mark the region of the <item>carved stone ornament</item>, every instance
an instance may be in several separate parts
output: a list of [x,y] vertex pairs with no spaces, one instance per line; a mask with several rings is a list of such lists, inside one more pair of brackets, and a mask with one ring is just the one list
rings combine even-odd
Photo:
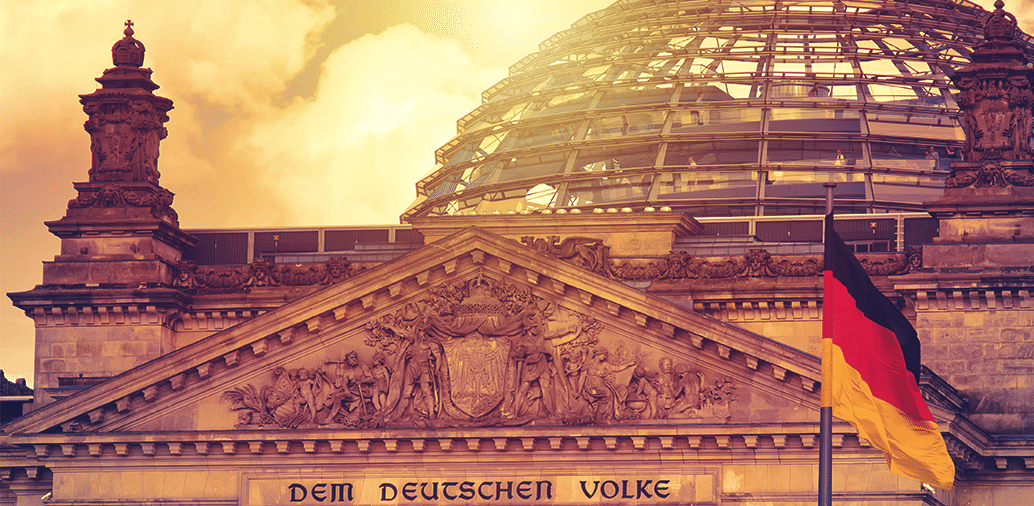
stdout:
[[180,261],[175,268],[174,287],[187,290],[198,289],[244,289],[254,287],[324,285],[341,282],[364,270],[366,267],[355,267],[347,258],[334,257],[323,263],[318,263],[299,265],[279,265],[267,259],[256,259],[248,266],[199,266],[191,261]]
[[83,125],[91,137],[92,166],[89,173],[91,182],[120,181],[147,181],[157,184],[160,176],[157,167],[160,141],[168,135],[163,123],[169,120],[167,115],[146,101],[138,100],[124,103],[84,104],[84,111],[91,117]]
[[118,66],[122,65],[136,67],[142,67],[144,60],[145,48],[142,43],[133,38],[134,32],[132,28],[133,24],[132,20],[127,20],[125,24],[124,37],[114,44],[112,48],[112,60],[114,65]]
[[601,342],[602,323],[589,316],[569,311],[515,286],[479,276],[464,284],[444,284],[432,288],[428,297],[366,324],[365,347],[337,349],[340,357],[271,371],[268,384],[248,385],[224,392],[222,399],[238,412],[238,428],[359,427],[450,427],[509,426],[535,423],[578,425],[628,423],[672,419],[717,423],[728,422],[735,389],[729,378],[714,379],[658,353],[652,354],[622,343],[607,345]]
[[165,188],[151,186],[141,187],[128,187],[109,183],[101,185],[78,185],[79,195],[68,202],[68,209],[82,209],[94,207],[101,208],[117,208],[134,207],[149,208],[152,216],[159,219],[167,217],[174,222],[178,222],[178,215],[171,207],[173,200],[173,194]]
[[946,188],[956,188],[973,187],[977,188],[1014,186],[1021,187],[1034,187],[1034,176],[1031,172],[1029,163],[1014,167],[1015,163],[986,160],[978,164],[974,163],[963,163],[953,164],[953,169],[945,184]]
[[[996,10],[985,20],[984,42],[977,45],[972,55],[972,64],[956,72],[952,79],[959,88],[958,103],[965,114],[966,144],[963,152],[965,161],[998,160],[1030,160],[1034,157],[1034,122],[1032,118],[1034,69],[1029,66],[1021,44],[1014,40],[1016,29],[1016,18],[1002,10],[1004,3],[1000,0],[995,3]],[[954,187],[967,186],[959,178],[955,177]],[[1005,183],[1004,178],[994,183]]]
[[89,182],[145,181],[157,185],[160,177],[157,167],[160,141],[168,135],[164,125],[169,119],[166,113],[172,109],[172,100],[152,94],[159,86],[150,80],[151,69],[142,68],[144,52],[143,44],[133,38],[132,22],[127,20],[123,38],[112,47],[112,59],[116,67],[104,71],[103,76],[96,80],[103,86],[93,93],[79,96],[85,112],[90,118],[83,124],[91,139],[92,164],[89,173]]
[[551,236],[547,239],[536,238],[529,236],[521,237],[522,243],[542,253],[567,261],[590,271],[606,275],[609,271],[608,267],[609,263],[608,259],[609,247],[604,245],[601,239],[582,237],[568,237],[560,241],[559,236]]
[[[538,250],[613,279],[641,281],[648,280],[717,279],[767,277],[812,277],[821,275],[823,266],[821,256],[796,256],[781,259],[775,258],[765,249],[751,249],[744,256],[695,258],[685,251],[672,251],[661,261],[628,261],[618,262],[607,257],[608,248],[600,240],[584,238],[567,238],[560,245],[558,236],[552,236],[547,240],[524,237],[521,241]],[[909,248],[905,254],[879,255],[880,261],[864,257],[859,259],[869,275],[880,276],[906,274],[921,266],[921,249]],[[554,251],[564,251],[564,255],[550,253]],[[604,262],[601,269],[596,260]]]

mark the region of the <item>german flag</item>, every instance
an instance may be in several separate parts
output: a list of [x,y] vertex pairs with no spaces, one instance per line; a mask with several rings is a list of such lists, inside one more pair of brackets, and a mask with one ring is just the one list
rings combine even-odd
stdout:
[[949,490],[953,487],[955,469],[937,425],[919,390],[920,346],[916,331],[896,306],[875,287],[854,255],[833,229],[832,215],[827,215],[825,228],[823,325],[822,332],[822,407],[832,407],[833,415],[852,424],[860,435],[882,451],[892,472]]

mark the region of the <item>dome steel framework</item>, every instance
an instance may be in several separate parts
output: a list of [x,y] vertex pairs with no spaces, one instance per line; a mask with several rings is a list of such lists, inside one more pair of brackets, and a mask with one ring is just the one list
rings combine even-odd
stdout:
[[[511,66],[510,75],[483,93],[483,104],[457,122],[458,134],[436,152],[436,170],[417,183],[418,198],[402,217],[531,212],[541,210],[665,206],[703,216],[822,214],[825,182],[836,182],[837,209],[847,212],[887,212],[917,210],[940,195],[951,162],[963,146],[962,117],[953,97],[952,70],[969,62],[969,49],[979,42],[986,11],[966,0],[667,1],[621,0],[605,9],[592,13],[540,44],[540,49]],[[1030,36],[1021,36],[1033,56]]]

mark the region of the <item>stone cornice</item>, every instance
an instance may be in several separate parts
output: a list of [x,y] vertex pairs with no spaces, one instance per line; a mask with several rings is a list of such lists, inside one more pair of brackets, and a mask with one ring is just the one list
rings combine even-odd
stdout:
[[[751,459],[813,459],[819,437],[818,423],[789,424],[659,425],[618,425],[583,427],[524,426],[516,436],[510,427],[425,430],[415,429],[365,430],[313,430],[36,434],[19,434],[4,437],[4,465],[0,467],[0,477],[10,477],[12,469],[44,466],[52,468],[81,465],[79,459],[142,458],[174,465],[179,458],[189,463],[198,458],[216,458],[207,462],[234,466],[234,457],[252,460],[257,454],[267,458],[305,457],[307,463],[328,458],[338,461],[342,455],[395,461],[447,454],[458,460],[465,454],[480,461],[526,459],[531,454],[558,455],[572,453],[603,460],[635,460],[645,453],[664,460],[669,452],[682,461],[688,452],[702,461],[734,459],[748,451]],[[1034,467],[1034,439],[987,435],[961,415],[957,415],[942,425],[948,447],[963,475],[999,475],[1003,480],[1016,473],[1029,479]],[[837,422],[833,430],[834,455],[871,454],[876,451],[846,423]]]
[[175,223],[171,223],[167,218],[153,218],[149,209],[140,209],[146,216],[125,217],[115,218],[108,216],[89,217],[75,216],[67,216],[59,220],[45,222],[50,232],[61,238],[79,237],[88,235],[111,234],[130,236],[151,236],[181,250],[186,248],[193,247],[197,242],[196,238],[180,229]]
[[991,276],[981,273],[957,273],[959,274],[941,276],[912,277],[894,285],[896,290],[915,301],[914,307],[918,311],[1004,309],[1028,309],[1032,307],[1031,293],[1034,289],[1034,276],[1029,274],[999,275]]
[[947,423],[941,423],[949,453],[965,472],[974,473],[1016,470],[1026,471],[1027,475],[1034,470],[1034,439],[1028,435],[1016,437],[1004,435],[989,435],[964,416],[956,413]]
[[[150,457],[209,456],[246,456],[256,454],[356,454],[387,455],[413,453],[518,451],[530,452],[587,451],[593,453],[620,453],[671,450],[713,452],[745,450],[805,450],[811,453],[818,443],[818,424],[798,423],[794,424],[654,425],[618,425],[579,427],[553,426],[524,426],[516,436],[512,427],[423,430],[417,429],[233,431],[199,432],[47,434],[15,435],[7,438],[7,444],[25,449],[25,459],[54,465],[70,457],[105,457],[146,456]],[[834,447],[868,451],[869,443],[859,438],[847,423],[837,423],[834,427]]]
[[99,325],[128,323],[167,324],[169,319],[190,305],[190,297],[179,290],[167,288],[130,287],[107,288],[101,287],[91,288],[80,286],[63,288],[40,286],[30,291],[8,293],[15,306],[25,311],[34,321],[37,327],[57,325]]

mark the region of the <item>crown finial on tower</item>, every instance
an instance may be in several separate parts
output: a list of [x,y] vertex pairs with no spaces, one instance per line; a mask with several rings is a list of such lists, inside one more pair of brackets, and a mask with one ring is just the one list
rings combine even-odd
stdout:
[[142,67],[144,56],[144,45],[133,38],[132,20],[125,20],[125,36],[112,47],[112,56],[115,67],[105,70],[103,76],[96,79],[103,87],[93,93],[79,97],[89,118],[83,126],[90,133],[93,162],[89,173],[91,182],[148,182],[158,186],[160,174],[157,169],[159,143],[167,134],[164,124],[169,119],[166,113],[173,108],[171,100],[152,94],[159,86],[150,79],[152,70]]
[[117,42],[112,48],[112,59],[115,66],[125,66],[140,67],[143,65],[145,49],[143,44],[132,37],[135,32],[132,28],[134,23],[129,19],[125,23],[124,37]]
[[1015,36],[1015,32],[1017,28],[1017,23],[1015,17],[1010,13],[1004,11],[1004,4],[1003,0],[998,0],[994,3],[995,10],[987,16],[984,25],[984,41],[1007,40],[1011,41]]

